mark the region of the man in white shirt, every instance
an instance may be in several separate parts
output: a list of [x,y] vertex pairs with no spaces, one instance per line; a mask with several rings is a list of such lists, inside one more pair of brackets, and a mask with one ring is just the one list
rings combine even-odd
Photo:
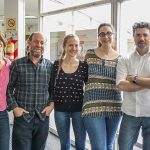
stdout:
[[118,63],[117,70],[117,86],[120,91],[123,91],[123,101],[122,110],[124,113],[123,118],[120,129],[119,138],[119,150],[132,150],[133,146],[136,142],[139,134],[140,129],[142,126],[143,146],[143,150],[150,150],[150,46],[150,23],[144,22],[138,22],[140,23],[135,23],[133,26],[133,34],[135,45],[135,51],[128,56],[124,57],[122,57]]

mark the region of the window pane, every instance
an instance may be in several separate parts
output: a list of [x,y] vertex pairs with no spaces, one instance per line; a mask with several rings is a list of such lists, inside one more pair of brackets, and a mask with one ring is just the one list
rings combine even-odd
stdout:
[[131,1],[126,1],[122,3],[121,8],[121,23],[120,40],[120,52],[121,54],[125,54],[125,53],[133,51],[134,47],[133,39],[132,34],[132,27],[134,23],[135,22],[142,21],[146,21],[150,22],[150,16],[148,15],[149,5],[148,0],[129,0]]
[[95,2],[100,0],[43,0],[43,12],[51,11],[65,8],[70,7],[71,7],[83,4]]
[[98,25],[102,22],[109,22],[110,24],[111,20],[111,5],[109,4],[104,4],[106,5],[101,5],[94,7],[92,7],[78,11],[75,11],[74,16],[74,22],[76,29],[97,29]]

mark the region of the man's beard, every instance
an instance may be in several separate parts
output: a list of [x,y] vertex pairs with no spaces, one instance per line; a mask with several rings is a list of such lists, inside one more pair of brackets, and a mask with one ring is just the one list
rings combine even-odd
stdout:
[[139,42],[138,47],[140,49],[145,49],[149,48],[149,46],[145,44],[140,44]]
[[31,55],[37,58],[41,57],[42,53],[40,50],[34,50],[36,51],[32,50],[30,51],[31,53]]

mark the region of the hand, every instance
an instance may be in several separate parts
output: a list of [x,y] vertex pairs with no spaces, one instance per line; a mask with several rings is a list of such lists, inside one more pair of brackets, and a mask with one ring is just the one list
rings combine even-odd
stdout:
[[131,75],[128,75],[126,78],[127,81],[132,82],[133,82],[133,77],[135,76]]
[[29,112],[22,108],[18,107],[17,107],[13,109],[13,112],[15,117],[19,117],[23,115],[23,113],[29,113]]
[[51,102],[49,106],[47,106],[43,109],[42,113],[45,113],[47,117],[48,116],[49,116],[52,111],[54,107],[54,102]]

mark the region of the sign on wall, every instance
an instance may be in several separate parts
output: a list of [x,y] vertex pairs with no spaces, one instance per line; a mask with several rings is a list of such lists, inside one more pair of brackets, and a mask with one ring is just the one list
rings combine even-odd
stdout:
[[16,18],[6,18],[6,30],[8,31],[12,31],[10,32],[16,31]]

